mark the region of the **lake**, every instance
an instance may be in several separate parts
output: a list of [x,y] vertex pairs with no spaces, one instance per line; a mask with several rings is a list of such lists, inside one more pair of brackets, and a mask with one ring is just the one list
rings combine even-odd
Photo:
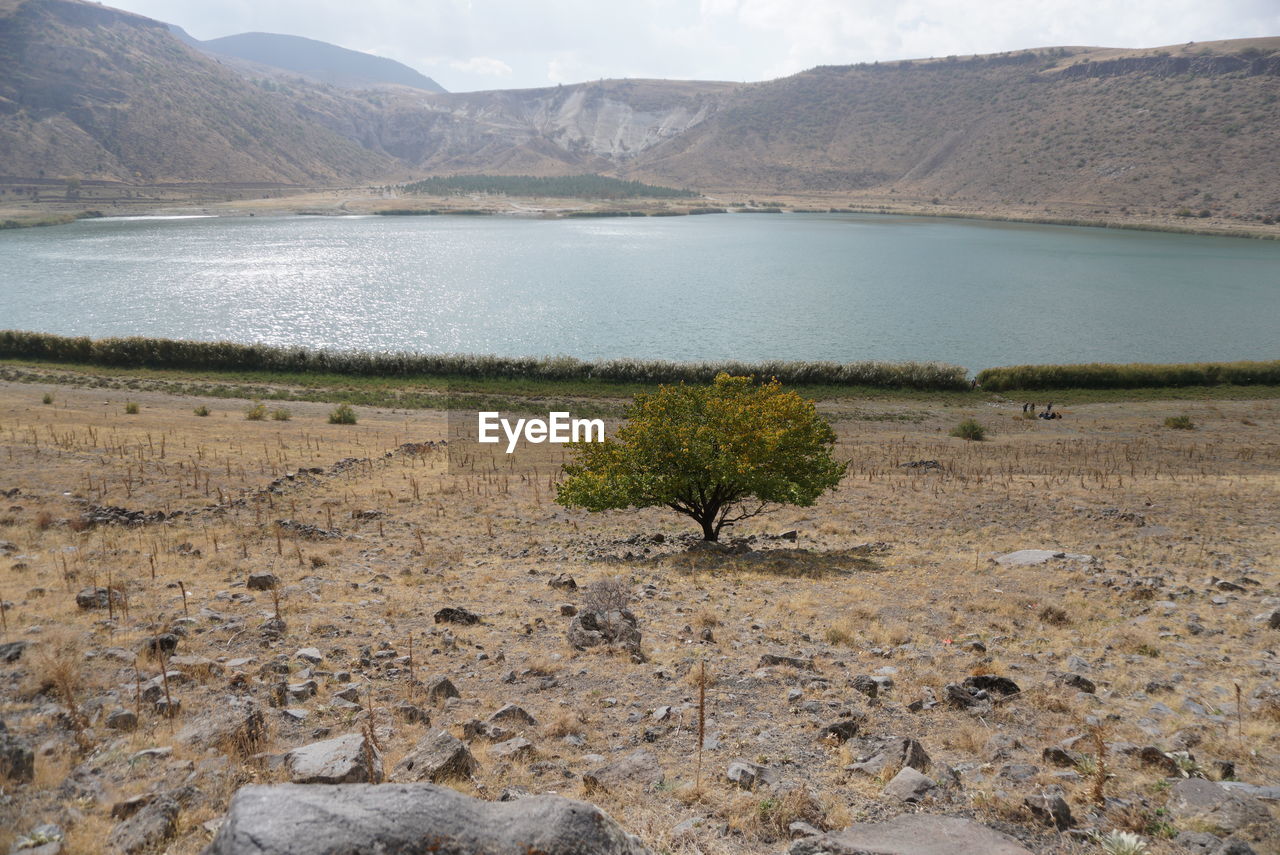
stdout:
[[668,218],[540,219],[505,217],[288,217],[84,220],[65,226],[0,232],[0,327],[97,337],[126,335],[254,342],[323,348],[676,359],[939,360],[977,369],[1019,363],[1280,359],[1280,242],[1068,227],[841,214],[729,215]]

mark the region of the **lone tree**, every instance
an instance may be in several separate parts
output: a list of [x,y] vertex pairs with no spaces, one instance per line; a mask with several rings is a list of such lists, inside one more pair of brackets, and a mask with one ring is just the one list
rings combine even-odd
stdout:
[[564,467],[566,477],[558,486],[556,502],[593,511],[664,506],[696,520],[706,541],[717,541],[723,528],[785,504],[811,506],[823,492],[837,486],[847,467],[833,459],[830,452],[836,438],[830,426],[818,416],[812,402],[782,388],[777,381],[757,385],[750,377],[734,377],[721,373],[710,386],[661,386],[658,392],[637,394],[617,435],[602,442],[573,444],[575,459]]

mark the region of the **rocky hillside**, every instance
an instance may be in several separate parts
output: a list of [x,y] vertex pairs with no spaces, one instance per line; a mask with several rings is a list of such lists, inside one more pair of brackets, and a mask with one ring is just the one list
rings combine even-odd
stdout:
[[[986,56],[827,67],[760,84],[619,79],[545,88],[450,94],[396,85],[357,90],[275,73],[242,59],[217,61],[185,44],[167,25],[79,0],[9,0],[0,7],[0,60],[17,71],[0,81],[0,174],[11,178],[76,177],[129,181],[276,182],[317,185],[356,179],[391,181],[428,174],[477,173],[552,175],[591,172],[713,192],[794,195],[824,194],[836,202],[940,204],[956,210],[1044,215],[1044,211],[1170,216],[1175,212],[1256,219],[1280,216],[1280,156],[1272,142],[1280,131],[1280,38],[1207,43],[1148,50],[1053,48]],[[273,63],[301,68],[290,51],[270,49]]]
[[87,177],[133,182],[260,182],[306,184],[394,174],[399,164],[334,131],[324,117],[329,106],[316,95],[308,97],[263,89],[179,41],[160,22],[78,0],[20,0],[0,6],[0,145],[0,175],[24,178]]
[[1065,48],[966,59],[818,68],[789,78],[743,88],[710,120],[648,152],[639,165],[641,173],[672,183],[708,188],[758,188],[780,191],[874,192],[958,203],[1035,207],[1051,203],[1222,208],[1229,211],[1280,211],[1280,156],[1272,143],[1280,129],[1280,38],[1136,52]]

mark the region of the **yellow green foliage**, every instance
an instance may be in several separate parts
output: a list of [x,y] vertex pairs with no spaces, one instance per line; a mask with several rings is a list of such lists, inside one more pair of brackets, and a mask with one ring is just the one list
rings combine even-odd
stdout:
[[831,426],[817,414],[813,402],[785,389],[776,381],[758,385],[752,378],[719,374],[711,385],[663,385],[657,392],[637,395],[617,436],[598,443],[576,443],[557,494],[559,504],[596,511],[620,508],[666,506],[699,522],[706,540],[717,540],[723,528],[782,504],[811,506],[822,493],[837,486],[847,467],[830,456],[836,438]]

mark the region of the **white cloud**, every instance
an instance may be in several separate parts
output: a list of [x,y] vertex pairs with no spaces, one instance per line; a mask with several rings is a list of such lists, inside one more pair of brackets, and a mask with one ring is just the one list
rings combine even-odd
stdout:
[[476,56],[463,61],[453,60],[449,62],[449,66],[456,70],[472,74],[487,76],[510,76],[513,72],[511,66],[501,60],[492,57]]
[[819,65],[982,53],[1058,45],[1146,47],[1230,38],[1280,35],[1279,0],[864,0],[631,0],[623,4],[581,0],[335,0],[105,0],[109,3],[183,26],[199,39],[253,30],[296,34],[347,46],[378,45],[378,53],[412,65],[450,89],[490,88],[498,76],[504,86],[532,86],[624,76],[742,80],[768,79]]

